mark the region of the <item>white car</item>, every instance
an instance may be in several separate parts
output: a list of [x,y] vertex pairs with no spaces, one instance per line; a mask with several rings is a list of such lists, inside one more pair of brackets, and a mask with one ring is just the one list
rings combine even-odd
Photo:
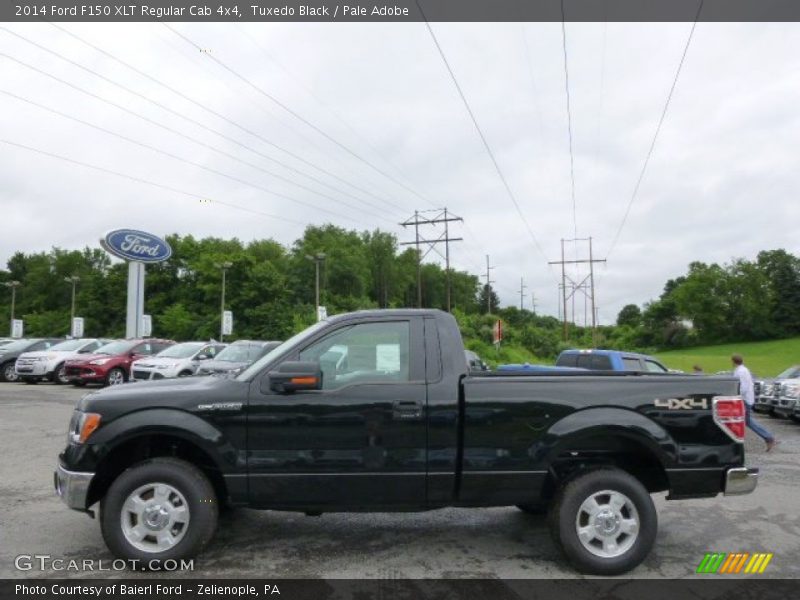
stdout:
[[66,340],[52,346],[46,350],[22,353],[17,359],[15,365],[15,372],[19,380],[33,384],[43,380],[48,380],[58,384],[64,384],[68,383],[65,372],[64,366],[67,359],[78,357],[83,354],[90,354],[108,342],[108,340],[88,338]]
[[174,345],[162,351],[156,355],[140,359],[133,362],[131,368],[131,381],[141,381],[190,376],[196,373],[202,361],[212,359],[227,345],[214,342],[187,342]]

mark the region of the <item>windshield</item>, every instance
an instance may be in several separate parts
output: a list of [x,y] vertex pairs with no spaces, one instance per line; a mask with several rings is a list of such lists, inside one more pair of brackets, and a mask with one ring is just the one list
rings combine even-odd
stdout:
[[800,378],[800,366],[793,366],[788,368],[777,376],[777,379],[791,379]]
[[276,357],[282,354],[287,353],[300,344],[307,338],[312,336],[318,331],[330,323],[326,320],[322,320],[297,334],[270,351],[256,362],[251,365],[235,378],[241,381],[248,380],[262,369],[262,367],[270,362]]
[[50,351],[70,351],[78,349],[87,344],[87,340],[77,339],[72,340],[67,340],[59,343],[49,348]]
[[3,346],[0,346],[0,352],[13,352],[25,349],[33,344],[36,341],[27,339],[23,340],[15,341]]
[[94,353],[98,354],[113,355],[122,354],[131,350],[140,342],[138,341],[118,341],[114,342],[111,342],[97,349]]
[[205,346],[205,343],[199,342],[192,342],[190,343],[185,343],[177,344],[166,349],[157,354],[156,357],[162,358],[188,358],[192,356],[202,348]]

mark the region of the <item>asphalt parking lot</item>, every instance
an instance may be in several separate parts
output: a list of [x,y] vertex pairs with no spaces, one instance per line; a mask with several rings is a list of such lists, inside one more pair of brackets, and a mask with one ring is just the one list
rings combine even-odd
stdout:
[[[578,576],[553,547],[543,518],[526,515],[514,508],[450,509],[419,513],[393,514],[326,514],[316,518],[292,513],[240,509],[223,515],[216,538],[195,562],[194,576],[222,578],[252,577],[275,578],[573,578]],[[14,567],[16,555],[44,554],[63,559],[112,559],[102,540],[98,524],[85,515],[67,509],[53,493],[52,473],[56,458],[65,443],[67,426],[74,403],[87,391],[66,386],[0,383],[0,502],[0,577],[89,577],[98,573],[21,571]],[[800,571],[796,558],[800,549],[800,424],[759,416],[782,442],[772,453],[766,454],[761,440],[748,431],[747,448],[749,465],[762,468],[758,489],[749,496],[666,502],[662,493],[656,496],[660,525],[656,547],[644,563],[629,575],[636,578],[699,577],[693,573],[706,552],[772,552],[775,556],[762,577],[798,578]],[[181,573],[161,576],[191,576]]]

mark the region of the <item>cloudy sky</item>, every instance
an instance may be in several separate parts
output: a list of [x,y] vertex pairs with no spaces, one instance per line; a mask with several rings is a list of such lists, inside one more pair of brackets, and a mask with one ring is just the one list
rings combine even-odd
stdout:
[[[642,303],[658,296],[666,279],[682,274],[691,260],[724,262],[779,246],[800,253],[798,188],[800,183],[800,24],[698,24],[653,154],[624,228],[620,228],[685,46],[692,24],[566,24],[575,180],[573,208],[561,24],[433,24],[433,28],[523,214],[523,221],[505,190],[424,24],[178,24],[155,24],[13,24],[0,28],[0,265],[14,253],[94,245],[109,228],[130,227],[148,231],[250,239],[270,237],[289,245],[307,225],[330,222],[344,227],[389,230],[408,242],[414,233],[397,225],[417,211],[445,207],[465,220],[450,231],[465,241],[452,244],[453,265],[477,274],[485,272],[485,254],[491,255],[492,275],[504,304],[519,304],[520,277],[525,279],[528,308],[534,292],[538,311],[557,315],[559,270],[546,264],[560,257],[560,238],[593,237],[595,257],[609,260],[596,268],[600,322],[611,323],[624,303]],[[569,244],[566,258],[585,257],[588,246]],[[575,308],[579,322],[585,315],[581,299]],[[572,268],[571,277],[579,281],[587,272]]]

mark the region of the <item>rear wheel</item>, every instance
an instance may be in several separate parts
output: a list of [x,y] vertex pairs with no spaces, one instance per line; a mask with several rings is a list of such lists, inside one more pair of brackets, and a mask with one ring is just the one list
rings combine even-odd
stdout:
[[112,368],[108,373],[106,377],[106,384],[109,386],[119,385],[125,383],[126,380],[125,373],[121,368]]
[[218,513],[217,501],[212,485],[202,472],[192,464],[182,460],[167,457],[148,460],[127,469],[112,484],[102,501],[100,518],[102,534],[109,549],[117,557],[143,561],[146,567],[153,561],[189,558],[199,553],[212,538],[217,525]]
[[555,542],[577,569],[585,573],[600,575],[616,575],[632,570],[644,560],[652,548],[657,531],[657,514],[650,495],[641,483],[631,475],[618,469],[606,468],[588,472],[568,482],[558,493],[549,515],[551,533]]

